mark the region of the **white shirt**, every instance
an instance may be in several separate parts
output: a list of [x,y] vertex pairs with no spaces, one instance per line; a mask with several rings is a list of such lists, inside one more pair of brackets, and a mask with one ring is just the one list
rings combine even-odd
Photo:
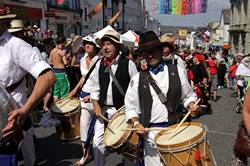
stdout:
[[236,76],[250,76],[250,68],[247,68],[249,67],[244,64],[242,63],[241,62],[237,68],[236,72]]
[[[40,53],[36,50],[30,45],[24,41],[19,38],[12,36],[9,32],[5,31],[0,37],[0,60],[1,58],[0,65],[0,82],[3,86],[7,87],[17,82],[23,78],[28,71],[33,77],[38,78],[39,74],[46,69],[51,68],[41,57]],[[23,81],[11,94],[18,106],[22,106],[26,100],[26,90],[25,81]]]
[[81,57],[80,64],[80,70],[83,77],[85,78],[90,68],[91,68],[98,58],[98,56],[93,57],[93,58],[89,66],[90,67],[87,67],[86,60],[86,59],[88,56],[88,55],[86,52],[82,58]]
[[186,71],[186,68],[185,63],[180,56],[176,55],[173,57],[177,59],[177,65]]
[[[89,70],[98,59],[98,56],[95,56],[92,60],[89,66],[89,68],[88,68],[86,63],[86,59],[88,56],[88,55],[86,52],[82,58],[81,57],[80,64],[80,70],[83,78],[85,79],[86,76],[89,71]],[[88,79],[87,83],[88,81],[89,83],[87,85],[85,84],[82,89],[82,91],[86,92],[90,92],[91,91],[92,83],[93,82],[89,81],[91,79]]]
[[[126,108],[125,108],[127,119],[128,120],[134,117],[138,118],[141,113],[139,102],[139,100],[143,100],[144,99],[139,99],[138,93],[139,79],[139,74],[138,72],[131,80],[125,96],[125,104]],[[152,107],[151,118],[150,123],[155,123],[168,122],[168,114],[167,109],[164,104],[162,104],[154,90],[150,84],[150,92],[152,96],[153,100]],[[190,85],[188,81],[187,76],[185,70],[178,66],[178,71],[181,83],[181,98],[185,108],[187,108],[188,104],[191,102],[195,102],[197,99],[197,97]],[[166,64],[164,67],[164,71],[160,72],[156,75],[150,72],[150,73],[152,77],[156,82],[156,83],[164,94],[167,94],[169,87],[169,79],[168,68]]]
[[[90,78],[90,82],[92,82],[91,95],[91,99],[98,100],[99,100],[100,91],[99,76],[100,61],[101,62],[100,60],[99,62],[97,62],[96,66],[92,73]],[[111,76],[110,75],[110,80],[107,92],[107,95],[105,104],[108,105],[113,105],[112,90],[112,84],[113,80]],[[128,72],[131,79],[135,74],[139,73],[138,72],[136,66],[130,59],[129,61]],[[118,55],[117,60],[117,61],[112,64],[111,67],[112,72],[115,74],[116,71],[118,66],[118,59],[120,58]],[[88,80],[86,84],[90,83],[89,82]]]
[[175,54],[171,54],[168,56],[164,58],[169,59],[171,59],[173,55],[175,60],[176,58],[177,60],[177,65],[183,69],[186,70],[186,66],[184,61],[183,61],[181,57]]

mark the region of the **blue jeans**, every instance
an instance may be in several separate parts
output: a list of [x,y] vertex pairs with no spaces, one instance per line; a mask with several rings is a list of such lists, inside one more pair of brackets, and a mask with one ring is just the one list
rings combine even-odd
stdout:
[[0,154],[0,166],[17,166],[17,164],[16,153],[12,154]]
[[230,89],[234,89],[235,78],[229,78],[229,85]]

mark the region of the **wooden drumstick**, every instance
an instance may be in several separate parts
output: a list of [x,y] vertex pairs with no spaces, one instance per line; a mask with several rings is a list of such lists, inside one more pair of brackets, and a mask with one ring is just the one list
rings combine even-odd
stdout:
[[124,105],[118,109],[117,112],[119,112],[125,108],[125,105]]
[[[175,133],[179,128],[182,124],[187,118],[190,114],[191,113],[189,110],[188,112],[178,125],[173,131],[168,139],[168,140],[172,138],[173,137]],[[194,107],[199,103],[201,99],[198,99],[194,105],[192,106]]]
[[[170,129],[168,128],[145,128],[145,131],[167,131]],[[133,128],[129,129],[122,129],[122,131],[138,131],[141,129],[137,128]]]
[[109,120],[101,114],[97,115],[107,122],[109,122]]

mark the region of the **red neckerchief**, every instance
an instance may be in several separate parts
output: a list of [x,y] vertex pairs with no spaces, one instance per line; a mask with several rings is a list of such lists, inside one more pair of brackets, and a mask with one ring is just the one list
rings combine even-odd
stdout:
[[111,66],[116,60],[117,59],[117,55],[115,56],[114,57],[110,59],[111,58],[104,57],[103,64],[106,66]]

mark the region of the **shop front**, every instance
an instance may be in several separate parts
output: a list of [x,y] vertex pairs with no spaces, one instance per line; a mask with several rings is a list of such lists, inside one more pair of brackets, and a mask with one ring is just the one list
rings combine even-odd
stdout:
[[20,19],[23,20],[25,26],[30,26],[36,25],[42,29],[46,28],[42,25],[44,25],[43,20],[43,10],[41,8],[37,8],[24,6],[12,4],[6,3],[4,5],[10,8],[12,12],[16,14],[17,15],[16,19]]

